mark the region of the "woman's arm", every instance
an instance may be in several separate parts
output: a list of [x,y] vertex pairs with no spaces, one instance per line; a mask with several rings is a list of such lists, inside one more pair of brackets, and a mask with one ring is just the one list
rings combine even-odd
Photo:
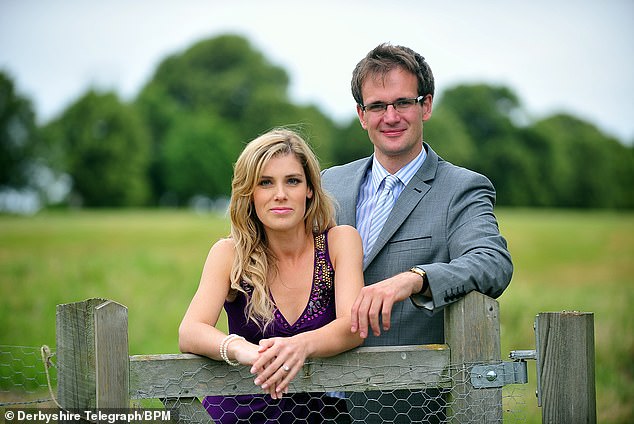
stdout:
[[[192,353],[206,356],[221,361],[220,346],[226,334],[215,328],[217,322],[230,288],[230,275],[234,252],[234,242],[229,239],[223,239],[214,244],[207,257],[203,270],[199,286],[191,302],[179,327],[179,347],[181,352]],[[227,356],[232,360],[236,360],[243,364],[253,364],[257,356],[258,346],[240,339],[235,339],[228,345]]]
[[362,338],[350,332],[350,312],[355,299],[363,286],[362,262],[363,258],[361,239],[356,229],[350,226],[336,226],[328,232],[330,258],[335,270],[335,281],[336,319],[321,328],[296,335],[289,338],[274,338],[262,340],[260,344],[261,354],[250,371],[258,375],[254,383],[266,390],[275,384],[278,394],[285,392],[291,380],[301,369],[308,357],[326,357],[335,355],[358,346],[362,343]]

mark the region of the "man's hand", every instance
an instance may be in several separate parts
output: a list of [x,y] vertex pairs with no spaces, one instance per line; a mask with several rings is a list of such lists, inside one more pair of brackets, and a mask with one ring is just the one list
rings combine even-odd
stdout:
[[354,302],[351,313],[351,332],[359,332],[360,337],[367,338],[368,334],[368,324],[369,324],[375,336],[380,336],[381,332],[379,321],[379,313],[381,316],[381,320],[383,324],[383,330],[387,332],[390,328],[391,313],[394,303],[405,300],[413,294],[420,292],[423,286],[422,278],[418,275],[412,272],[404,272],[387,279],[365,287],[361,291]]

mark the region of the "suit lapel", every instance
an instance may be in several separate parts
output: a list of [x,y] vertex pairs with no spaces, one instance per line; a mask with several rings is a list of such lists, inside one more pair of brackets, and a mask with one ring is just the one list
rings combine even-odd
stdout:
[[428,156],[423,164],[400,195],[395,204],[385,224],[364,264],[364,270],[368,266],[407,218],[431,187],[431,183],[436,173],[439,158],[435,152],[425,143]]

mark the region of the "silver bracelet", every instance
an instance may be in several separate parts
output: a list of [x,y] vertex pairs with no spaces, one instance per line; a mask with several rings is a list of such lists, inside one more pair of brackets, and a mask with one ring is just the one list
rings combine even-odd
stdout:
[[232,366],[237,366],[241,364],[237,361],[233,361],[229,359],[227,354],[228,346],[232,341],[237,340],[245,340],[244,337],[234,334],[228,334],[222,341],[220,345],[220,355],[223,360],[227,363]]

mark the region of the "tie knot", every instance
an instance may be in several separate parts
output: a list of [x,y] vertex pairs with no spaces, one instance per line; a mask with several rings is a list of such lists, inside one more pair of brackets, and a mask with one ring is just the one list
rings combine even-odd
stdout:
[[385,177],[385,181],[384,190],[389,190],[391,191],[396,185],[399,181],[398,177],[397,176],[391,174]]

